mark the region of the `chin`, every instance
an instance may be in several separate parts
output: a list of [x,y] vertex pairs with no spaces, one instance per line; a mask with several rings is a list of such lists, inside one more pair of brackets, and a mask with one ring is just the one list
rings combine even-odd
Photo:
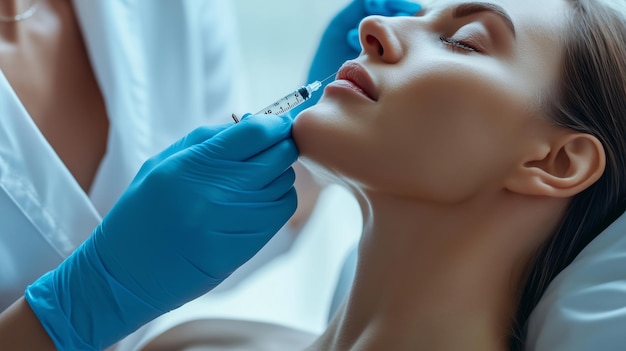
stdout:
[[292,131],[292,135],[303,164],[313,172],[332,179],[336,182],[342,183],[361,180],[379,172],[378,167],[380,154],[372,141],[369,129],[353,117],[353,111],[333,102],[322,102],[303,111],[295,118]]
[[341,139],[342,141],[341,131],[337,129],[337,122],[325,107],[320,105],[315,105],[301,112],[294,120],[292,131],[292,137],[298,149],[300,158],[305,166],[316,173],[326,173],[328,168],[335,168],[335,157],[340,156],[337,152]]
[[292,131],[292,136],[301,157],[308,158],[316,154],[322,146],[319,141],[325,138],[326,133],[324,131],[326,122],[324,122],[323,114],[319,113],[319,109],[318,104],[300,112],[294,120]]

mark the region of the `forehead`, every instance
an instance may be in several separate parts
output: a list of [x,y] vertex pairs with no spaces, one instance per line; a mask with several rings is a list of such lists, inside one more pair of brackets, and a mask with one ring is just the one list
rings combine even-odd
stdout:
[[512,20],[517,30],[524,32],[526,31],[535,32],[539,31],[543,32],[556,34],[566,28],[567,21],[571,10],[570,0],[478,0],[474,1],[462,0],[424,0],[419,2],[424,6],[426,11],[440,11],[463,4],[472,3],[477,3],[492,4],[501,7]]

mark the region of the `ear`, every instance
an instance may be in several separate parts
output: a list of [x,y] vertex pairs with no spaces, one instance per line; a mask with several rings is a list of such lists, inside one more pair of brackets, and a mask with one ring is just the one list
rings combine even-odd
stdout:
[[597,181],[604,172],[606,162],[604,148],[598,139],[590,134],[569,130],[561,131],[554,135],[532,155],[521,163],[517,169],[507,180],[505,186],[510,191],[526,195],[560,197],[571,197],[581,192]]

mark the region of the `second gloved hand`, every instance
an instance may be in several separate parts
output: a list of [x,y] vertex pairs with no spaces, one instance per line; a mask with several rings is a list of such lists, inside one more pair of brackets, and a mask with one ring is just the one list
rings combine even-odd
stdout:
[[26,298],[59,349],[92,350],[105,348],[157,316],[180,306],[212,289],[261,249],[292,215],[296,207],[296,195],[293,185],[295,177],[291,164],[297,159],[297,150],[290,137],[291,121],[288,117],[264,116],[250,116],[233,126],[216,130],[204,128],[196,131],[147,162],[127,190],[87,241],[57,269],[41,278],[27,289]]
[[419,12],[422,8],[420,4],[410,0],[355,0],[352,4],[347,7],[338,15],[336,19],[342,18],[344,22],[350,23],[350,19],[357,18],[359,22],[352,28],[348,30],[346,38],[348,45],[358,54],[362,49],[359,38],[358,29],[358,24],[364,17],[372,15],[389,16],[412,16]]

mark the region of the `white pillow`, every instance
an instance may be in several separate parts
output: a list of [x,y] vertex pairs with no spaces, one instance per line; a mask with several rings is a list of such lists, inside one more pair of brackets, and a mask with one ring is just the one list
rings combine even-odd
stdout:
[[542,351],[580,351],[597,350],[608,351],[617,350],[626,351],[626,214],[623,214],[583,250],[568,267],[561,272],[551,283],[530,317],[527,350]]

